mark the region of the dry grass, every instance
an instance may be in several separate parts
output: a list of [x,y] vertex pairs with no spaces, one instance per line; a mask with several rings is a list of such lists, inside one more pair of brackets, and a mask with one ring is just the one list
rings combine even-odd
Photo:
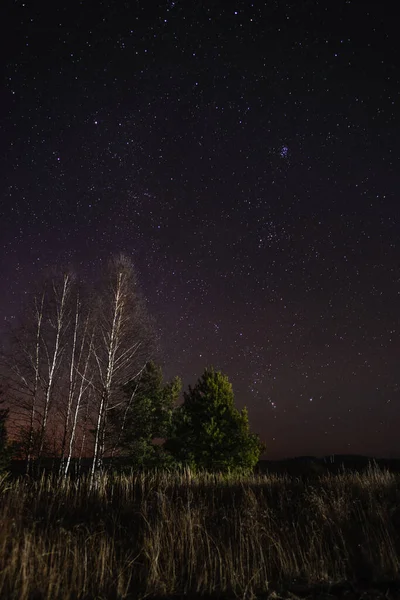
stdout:
[[400,476],[370,468],[365,474],[347,473],[323,476],[310,482],[278,476],[225,477],[211,474],[192,475],[189,471],[173,474],[103,475],[91,489],[87,478],[63,480],[48,476],[36,481],[25,477],[15,481],[4,479],[0,482],[0,597],[11,600],[100,598],[109,599],[180,594],[216,594],[247,597],[298,581],[312,584],[324,582],[396,580],[399,575],[400,539]]

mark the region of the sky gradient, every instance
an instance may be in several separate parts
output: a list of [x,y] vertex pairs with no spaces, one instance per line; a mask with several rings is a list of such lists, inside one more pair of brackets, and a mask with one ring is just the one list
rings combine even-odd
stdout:
[[381,3],[344,1],[199,2],[184,1],[148,2],[72,2],[65,3],[5,2],[3,9],[7,25],[2,96],[2,196],[0,208],[0,334],[17,316],[22,298],[44,267],[70,262],[88,278],[112,253],[125,251],[135,262],[151,312],[157,320],[162,338],[165,376],[181,375],[185,384],[194,384],[206,365],[213,365],[231,378],[239,407],[247,404],[251,426],[264,439],[270,459],[307,454],[352,453],[399,457],[400,397],[400,264],[399,193],[400,93],[397,20]]

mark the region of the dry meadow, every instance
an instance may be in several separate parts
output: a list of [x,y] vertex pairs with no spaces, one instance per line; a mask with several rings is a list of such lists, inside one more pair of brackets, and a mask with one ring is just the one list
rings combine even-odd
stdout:
[[363,473],[343,472],[336,475],[323,475],[309,480],[279,475],[227,476],[203,473],[195,475],[188,470],[177,473],[104,474],[91,485],[89,478],[63,479],[44,474],[40,479],[3,477],[0,483],[0,597],[9,600],[127,599],[131,598],[209,595],[233,598],[266,597],[286,589],[334,589],[342,584],[388,585],[399,580],[400,534],[400,476],[371,467]]

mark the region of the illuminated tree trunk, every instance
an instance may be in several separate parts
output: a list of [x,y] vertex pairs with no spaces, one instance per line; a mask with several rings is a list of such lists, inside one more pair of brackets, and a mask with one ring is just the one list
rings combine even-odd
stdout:
[[67,302],[70,291],[71,283],[71,277],[67,273],[63,277],[61,295],[59,295],[55,281],[52,285],[55,299],[55,307],[56,313],[54,323],[50,317],[49,321],[51,325],[55,330],[55,335],[54,344],[51,353],[45,343],[45,349],[47,357],[48,371],[48,377],[45,392],[45,397],[43,415],[40,435],[40,439],[38,457],[41,458],[42,454],[46,430],[51,402],[56,370],[61,360],[63,351],[61,344],[61,339],[66,326],[66,316]]
[[67,405],[63,433],[61,448],[60,465],[60,475],[64,468],[65,453],[67,441],[67,437],[69,432],[69,424],[75,387],[76,387],[75,358],[79,320],[80,305],[78,296],[76,302],[75,315],[73,337],[69,375],[69,381]]
[[97,313],[95,321],[97,325],[93,354],[97,368],[96,383],[94,387],[97,392],[97,412],[93,459],[91,472],[92,482],[96,471],[102,468],[104,457],[108,450],[108,415],[110,411],[129,402],[123,390],[124,385],[138,377],[151,355],[154,346],[146,308],[139,293],[136,279],[132,264],[125,256],[119,256],[110,262],[107,277],[98,298]]
[[93,333],[87,347],[87,351],[82,373],[79,371],[86,343],[86,339],[88,334],[88,328],[90,317],[88,317],[86,323],[81,345],[78,363],[76,370],[80,379],[80,383],[75,402],[73,413],[72,427],[70,433],[68,453],[67,459],[64,471],[64,476],[66,476],[68,472],[72,456],[79,416],[81,411],[82,403],[86,393],[93,383],[90,378],[89,368],[92,357]]

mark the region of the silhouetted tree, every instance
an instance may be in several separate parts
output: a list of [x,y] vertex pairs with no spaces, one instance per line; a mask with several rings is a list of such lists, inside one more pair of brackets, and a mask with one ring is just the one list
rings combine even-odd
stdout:
[[174,457],[178,461],[196,468],[200,468],[213,471],[244,470],[249,470],[254,468],[264,448],[258,436],[250,432],[247,411],[246,407],[240,412],[234,407],[234,397],[232,386],[227,377],[220,372],[215,371],[211,368],[207,368],[202,376],[198,381],[194,388],[189,387],[189,392],[184,394],[184,403],[174,411],[174,430],[172,436],[167,440],[165,447]]
[[[9,413],[9,409],[4,408],[0,408],[0,469],[0,473],[8,467],[11,456],[11,449],[8,444],[6,423],[8,418]],[[4,404],[4,400],[1,397],[4,389],[0,389],[0,407]]]
[[29,298],[17,325],[12,329],[10,342],[2,364],[4,377],[9,387],[13,417],[22,436],[21,442],[25,449],[28,468],[31,460],[43,456],[48,424],[52,411],[59,403],[63,368],[68,346],[71,309],[71,298],[74,278],[69,270],[57,272],[43,278]]

